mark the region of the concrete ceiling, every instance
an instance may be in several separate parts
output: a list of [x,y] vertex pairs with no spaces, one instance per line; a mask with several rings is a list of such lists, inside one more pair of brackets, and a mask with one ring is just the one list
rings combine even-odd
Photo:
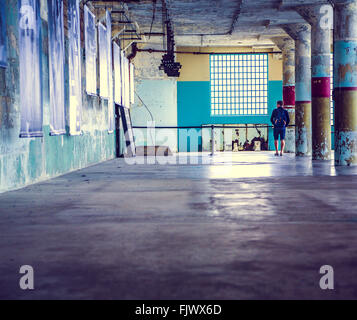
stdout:
[[[285,24],[305,22],[295,10],[296,6],[325,3],[329,1],[311,0],[166,0],[175,32],[175,38],[177,46],[243,46],[272,47],[273,43],[269,38],[279,36],[287,36],[280,25]],[[153,15],[153,0],[133,1],[128,0],[127,5],[133,19],[138,22],[141,32],[149,32]],[[161,0],[157,0],[156,7],[156,16],[152,28],[152,32],[162,32]],[[151,36],[148,42],[153,44],[162,42],[162,37],[156,36]]]
[[[174,28],[176,45],[181,47],[186,46],[241,46],[274,47],[271,37],[288,36],[280,26],[288,24],[304,23],[303,18],[296,12],[296,7],[301,6],[325,3],[332,3],[328,0],[166,0],[167,5]],[[132,21],[136,22],[142,35],[151,32],[162,33],[162,0],[123,0],[121,1],[88,1],[97,8],[103,9],[110,7],[115,10],[124,3]],[[148,46],[163,43],[162,35],[142,36],[146,41]],[[155,2],[155,19],[152,25],[154,4]]]

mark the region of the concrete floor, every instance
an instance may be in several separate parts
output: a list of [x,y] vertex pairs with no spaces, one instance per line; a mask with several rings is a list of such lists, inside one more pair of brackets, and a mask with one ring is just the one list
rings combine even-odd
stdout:
[[[296,159],[291,155],[277,158],[271,153],[219,154],[212,159],[206,155],[202,158],[209,164],[189,165],[127,165],[124,159],[117,159],[19,190],[0,195],[0,299],[30,299],[292,299],[324,299],[357,298],[357,168],[334,168],[331,162],[312,162],[308,159]],[[35,271],[35,291],[22,291],[18,287],[20,265],[32,265]],[[319,268],[326,264],[335,267],[335,291],[324,291],[319,288]]]

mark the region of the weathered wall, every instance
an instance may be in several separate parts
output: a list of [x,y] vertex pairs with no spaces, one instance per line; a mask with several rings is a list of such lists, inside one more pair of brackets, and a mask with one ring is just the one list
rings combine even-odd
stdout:
[[[155,53],[139,52],[133,61],[135,68],[135,82],[136,91],[143,103],[139,99],[136,95],[135,99],[135,103],[131,108],[131,115],[133,126],[147,126],[148,122],[154,120],[156,127],[164,126],[177,127],[177,82],[176,78],[168,78],[163,71],[159,70],[163,53]],[[137,146],[149,145],[154,145],[169,146],[173,153],[178,151],[177,143],[178,139],[176,129],[155,130],[156,135],[148,134],[146,129],[135,129],[134,132]],[[152,114],[144,107],[143,102]]]
[[[20,127],[19,76],[18,14],[18,0],[5,0],[9,60],[9,65],[7,69],[0,68],[0,192],[17,188],[46,179],[102,161],[114,158],[114,134],[108,134],[107,103],[96,97],[89,97],[83,90],[83,103],[82,124],[83,136],[49,136],[49,100],[48,45],[47,0],[41,0],[42,36],[42,75],[41,79],[43,91],[44,133],[44,138],[19,139]],[[85,70],[83,59],[82,76],[82,88],[85,89]],[[68,83],[66,83],[66,96],[68,93]],[[68,105],[68,98],[65,99]]]
[[[156,127],[165,126],[177,127],[177,82],[175,79],[161,80],[150,80],[144,79],[137,82],[136,90],[143,101],[147,106],[151,113],[151,115],[137,98],[137,102],[131,110],[131,114],[133,125],[138,126],[147,126],[153,119]],[[157,129],[155,142],[152,141],[152,135],[147,136],[147,130],[135,129],[134,131],[137,146],[150,145],[154,145],[169,146],[173,152],[177,152],[177,135],[176,130],[166,129],[161,130]]]
[[[177,59],[182,65],[181,74],[177,81],[210,81],[209,60],[209,54],[201,54],[197,55],[193,54],[177,54]],[[177,51],[193,52],[212,53],[210,52],[221,53],[241,53],[252,52],[252,47],[178,47]],[[282,59],[281,54],[269,54],[269,81],[282,81]]]
[[[178,79],[177,89],[178,88],[177,98],[178,100],[178,126],[197,126],[213,124],[270,124],[270,114],[276,106],[276,101],[282,100],[282,61],[278,55],[269,54],[268,59],[269,72],[268,91],[268,115],[234,116],[212,116],[210,110],[210,74],[209,55],[204,54],[200,55],[190,54],[178,54],[177,59],[182,65],[181,75]],[[216,52],[215,53],[225,52],[238,53],[251,52],[253,48],[236,47],[207,47],[203,48],[183,47],[177,50],[184,51]],[[274,149],[273,133],[272,130],[269,130],[269,148]],[[184,152],[189,144],[184,141],[179,141],[179,150]],[[250,129],[255,132],[255,129]]]
[[[133,61],[136,69],[136,91],[150,111],[152,116],[137,97],[135,104],[131,110],[132,122],[134,126],[146,126],[148,121],[154,120],[156,126],[200,126],[204,124],[243,124],[247,123],[270,124],[270,113],[276,105],[276,101],[282,99],[282,62],[278,56],[269,55],[269,74],[268,93],[269,115],[263,116],[212,117],[210,113],[210,106],[209,83],[210,79],[209,64],[209,55],[177,54],[177,59],[182,65],[181,74],[178,79],[169,78],[158,68],[161,62],[162,53],[139,52]],[[166,130],[166,137],[161,130],[156,130],[156,142],[153,142],[152,134],[147,134],[147,130],[135,129],[136,145],[168,145],[174,151],[186,151],[189,144],[179,139],[177,130]],[[224,47],[216,48],[212,47],[208,48],[185,47],[176,49],[181,51],[230,52],[234,53],[245,52],[250,52],[252,48],[240,48]],[[270,148],[273,148],[272,129],[269,133]],[[152,49],[162,49],[161,46],[156,47],[151,45]]]

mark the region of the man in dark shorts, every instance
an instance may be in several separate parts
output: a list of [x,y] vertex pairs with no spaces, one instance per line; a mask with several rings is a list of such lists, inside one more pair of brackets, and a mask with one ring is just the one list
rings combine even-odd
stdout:
[[290,121],[289,115],[287,111],[283,108],[283,102],[278,100],[277,104],[277,108],[273,110],[271,118],[271,121],[274,127],[274,139],[275,149],[276,151],[275,156],[279,156],[278,145],[279,141],[279,137],[280,137],[281,143],[281,147],[280,156],[283,156],[285,146],[285,142],[286,128],[289,125]]

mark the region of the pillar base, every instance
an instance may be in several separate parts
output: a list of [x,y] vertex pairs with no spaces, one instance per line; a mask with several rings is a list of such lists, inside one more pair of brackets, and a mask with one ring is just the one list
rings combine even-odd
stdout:
[[313,160],[331,160],[331,126],[330,103],[330,98],[312,98],[312,154]]
[[357,101],[357,88],[337,88],[334,93],[335,105],[335,164],[338,166],[346,166],[357,165],[357,107],[356,109]]
[[[287,127],[286,130],[286,134],[285,141],[286,143],[285,148],[285,152],[288,153],[295,153],[295,127]],[[289,105],[291,106],[284,106],[289,115],[290,121],[290,125],[295,125],[295,106]]]
[[303,157],[307,156],[307,157],[312,155],[311,141],[312,137],[311,120],[311,101],[297,101],[295,110],[296,114],[296,152],[295,150],[296,156]]

